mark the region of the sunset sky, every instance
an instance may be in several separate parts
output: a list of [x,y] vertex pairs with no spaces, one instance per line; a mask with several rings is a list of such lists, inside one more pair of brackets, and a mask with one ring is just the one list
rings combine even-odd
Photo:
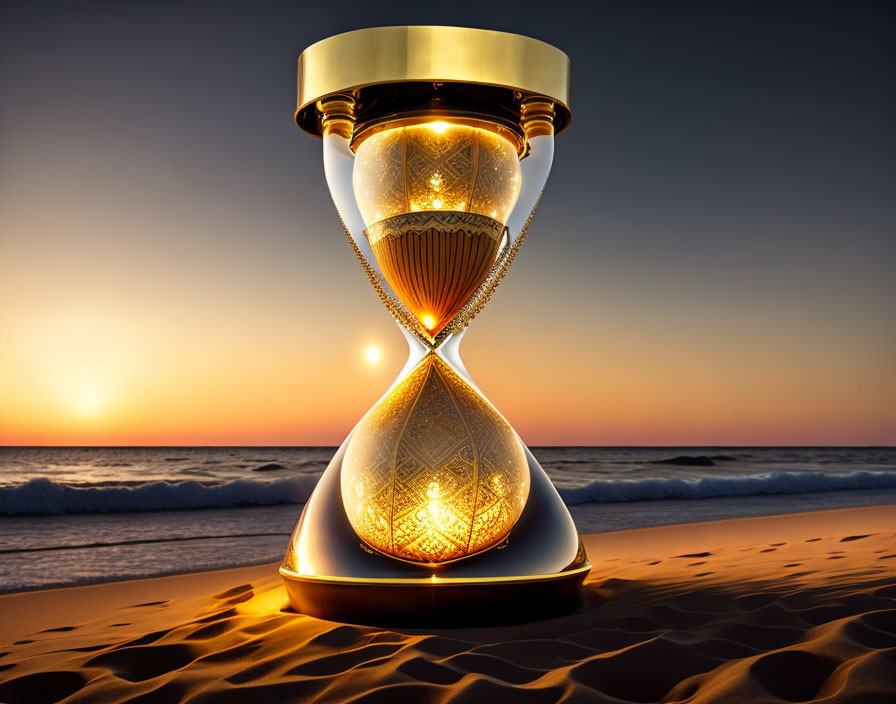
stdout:
[[294,125],[296,57],[305,46],[334,33],[375,25],[420,24],[466,25],[529,34],[562,48],[573,60],[572,126],[558,137],[553,174],[530,234],[507,278],[460,348],[468,368],[483,391],[529,444],[666,445],[896,444],[896,13],[888,3],[648,2],[595,3],[586,15],[578,4],[405,3],[319,3],[248,2],[3,2],[0,33],[0,444],[172,445],[337,444],[390,384],[407,356],[404,339],[372,291],[341,232],[323,180],[320,144]]

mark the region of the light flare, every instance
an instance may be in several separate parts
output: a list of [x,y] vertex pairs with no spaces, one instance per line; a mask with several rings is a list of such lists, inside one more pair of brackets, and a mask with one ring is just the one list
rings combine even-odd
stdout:
[[364,351],[364,358],[368,364],[375,365],[381,360],[382,355],[382,351],[380,347],[372,344],[366,347]]

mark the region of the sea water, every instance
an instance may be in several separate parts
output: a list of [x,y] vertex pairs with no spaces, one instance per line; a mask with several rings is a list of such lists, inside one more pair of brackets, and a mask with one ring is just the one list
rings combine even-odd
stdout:
[[[279,561],[303,505],[336,449],[331,447],[195,448],[30,448],[0,447],[0,592],[71,585]],[[581,532],[587,533],[720,519],[896,503],[896,448],[634,448],[546,447],[532,449],[567,504]]]

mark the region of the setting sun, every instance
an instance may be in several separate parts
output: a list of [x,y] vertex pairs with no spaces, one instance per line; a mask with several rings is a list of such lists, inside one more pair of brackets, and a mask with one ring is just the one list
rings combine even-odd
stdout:
[[99,394],[87,392],[80,396],[77,403],[77,408],[81,416],[88,418],[92,418],[98,415],[102,409],[102,403]]
[[382,352],[381,348],[375,345],[369,345],[364,352],[364,357],[366,361],[370,364],[377,364],[380,360],[382,356]]

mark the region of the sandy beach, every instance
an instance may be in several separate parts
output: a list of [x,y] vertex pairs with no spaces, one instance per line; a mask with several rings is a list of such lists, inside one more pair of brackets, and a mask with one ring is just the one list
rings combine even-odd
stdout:
[[0,598],[0,702],[36,704],[55,702],[477,702],[740,702],[756,704],[786,701],[891,703],[896,694],[896,505],[693,524],[585,536],[594,567],[586,586],[587,604],[573,614],[555,620],[493,628],[451,630],[374,628],[323,621],[285,611],[286,599],[274,564],[269,565],[4,596]]

